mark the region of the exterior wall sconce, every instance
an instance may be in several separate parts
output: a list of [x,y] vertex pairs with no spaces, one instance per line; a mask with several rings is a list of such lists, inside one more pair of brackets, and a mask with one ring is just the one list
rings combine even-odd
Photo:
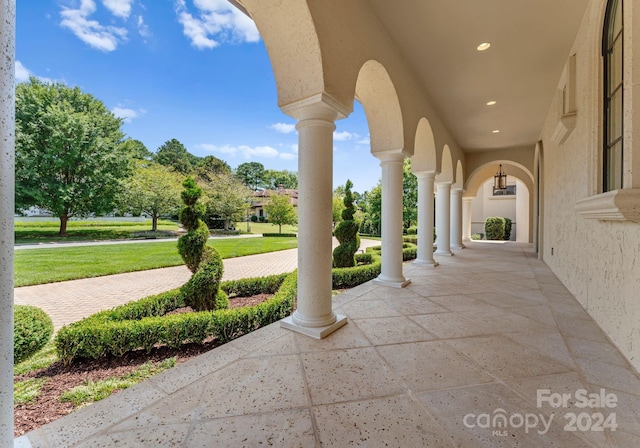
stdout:
[[504,172],[502,166],[502,164],[499,165],[499,169],[498,171],[494,177],[494,191],[497,190],[506,190],[507,188],[507,176]]

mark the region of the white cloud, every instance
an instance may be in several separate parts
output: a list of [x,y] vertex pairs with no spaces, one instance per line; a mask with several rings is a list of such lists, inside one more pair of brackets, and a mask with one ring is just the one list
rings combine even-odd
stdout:
[[151,33],[148,26],[144,23],[144,20],[142,16],[140,16],[142,15],[138,16],[137,25],[139,34],[144,38],[150,37]]
[[354,139],[359,137],[359,135],[354,133],[351,133],[347,131],[343,131],[339,132],[338,131],[334,131],[333,138],[337,141],[346,141]]
[[54,83],[54,80],[50,78],[35,75],[20,62],[21,61],[15,60],[15,82],[18,83],[24,82],[28,82],[30,76],[36,76],[36,78],[45,83]]
[[220,146],[209,144],[201,144],[196,146],[206,151],[231,156],[239,156],[247,160],[257,158],[270,159],[279,158],[283,160],[292,160],[296,158],[296,154],[288,152],[281,152],[270,146],[259,146],[253,147],[245,145],[234,146],[232,145],[226,145]]
[[196,10],[195,15],[188,10],[185,0],[175,0],[175,8],[179,23],[183,26],[183,32],[190,40],[192,45],[199,49],[212,49],[226,42],[256,42],[260,40],[259,33],[253,21],[226,0],[193,0]]
[[[89,20],[89,18],[96,10],[96,5],[94,0],[81,0],[79,8],[75,9],[64,7],[60,13],[62,19],[60,23],[61,26],[70,30],[80,39],[92,47],[107,52],[114,51],[119,43],[126,40],[127,33],[126,29],[113,26],[107,26],[101,25],[97,20]],[[114,3],[122,3],[120,2],[114,1]]]
[[15,64],[15,80],[17,83],[29,81],[29,77],[31,74],[29,70],[24,67],[22,63],[16,59]]
[[103,5],[114,15],[126,19],[128,18],[131,12],[131,6],[134,0],[102,0]]
[[357,141],[356,143],[362,145],[370,145],[370,136],[367,136]]
[[144,109],[135,110],[130,108],[126,108],[117,106],[112,109],[113,114],[117,117],[123,119],[125,123],[130,123],[133,119],[138,117],[146,112]]
[[287,134],[294,132],[296,130],[295,125],[296,124],[279,123],[275,123],[270,126],[270,128],[280,133]]
[[286,160],[293,160],[297,158],[297,154],[291,153],[280,153],[279,156],[281,159]]

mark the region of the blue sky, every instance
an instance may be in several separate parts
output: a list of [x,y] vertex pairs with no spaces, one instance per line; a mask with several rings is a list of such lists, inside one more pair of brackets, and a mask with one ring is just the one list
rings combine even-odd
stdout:
[[[293,119],[278,109],[275,82],[265,47],[253,22],[224,0],[20,0],[17,5],[16,82],[26,81],[29,75],[78,87],[101,100],[117,115],[125,119],[123,130],[129,137],[140,140],[152,151],[171,138],[178,138],[194,155],[203,156],[212,154],[226,161],[233,167],[248,161],[260,162],[267,168],[297,171],[297,136]],[[369,153],[368,128],[362,108],[356,102],[354,114],[338,122],[334,140],[334,186],[341,185],[350,177],[356,191],[362,192],[375,186],[380,176],[379,162]]]

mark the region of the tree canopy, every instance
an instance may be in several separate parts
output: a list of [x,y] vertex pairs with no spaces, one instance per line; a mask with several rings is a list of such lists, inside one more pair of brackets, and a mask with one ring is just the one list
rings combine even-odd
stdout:
[[286,170],[280,170],[267,169],[264,173],[261,186],[266,189],[277,189],[281,187],[287,189],[298,189],[298,177],[297,172],[294,172]]
[[153,160],[162,165],[169,166],[179,173],[186,175],[192,174],[195,170],[198,164],[198,157],[188,152],[186,148],[181,142],[174,138],[167,141],[159,147],[154,155]]
[[125,187],[120,200],[120,210],[137,215],[143,212],[152,218],[152,231],[157,231],[157,222],[159,217],[164,214],[177,214],[181,206],[182,177],[168,168],[155,162],[137,161],[133,175],[125,181]]
[[60,218],[60,234],[65,235],[68,218],[112,211],[116,196],[121,187],[121,182],[129,173],[128,151],[120,144],[124,135],[121,131],[122,120],[114,116],[101,101],[89,94],[82,92],[78,87],[72,88],[60,83],[44,83],[32,76],[28,83],[18,84],[16,88],[16,210],[25,210],[32,206],[43,208]]
[[205,195],[204,202],[206,209],[206,214],[207,220],[219,219],[224,221],[224,229],[228,230],[231,223],[235,221],[241,221],[245,216],[253,195],[251,190],[235,177],[229,173],[214,174],[208,182],[202,181],[202,187]]
[[404,159],[403,172],[403,217],[404,227],[407,228],[411,227],[413,223],[417,223],[417,206],[418,194],[417,189],[418,189],[416,176],[411,172],[411,162],[409,158]]
[[264,207],[267,213],[267,217],[272,224],[279,226],[279,233],[282,233],[282,225],[293,225],[297,223],[297,214],[289,196],[285,194],[275,194],[270,196],[269,200]]
[[235,175],[243,182],[243,184],[255,191],[263,184],[265,172],[265,168],[261,163],[255,162],[249,162],[238,165],[235,171]]

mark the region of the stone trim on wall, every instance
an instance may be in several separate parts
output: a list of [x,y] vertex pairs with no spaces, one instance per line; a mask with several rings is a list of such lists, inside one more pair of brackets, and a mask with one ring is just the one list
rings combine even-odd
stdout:
[[587,219],[592,219],[622,221],[628,221],[640,223],[640,189],[620,189],[592,196],[578,201],[575,205],[575,209],[577,213]]

